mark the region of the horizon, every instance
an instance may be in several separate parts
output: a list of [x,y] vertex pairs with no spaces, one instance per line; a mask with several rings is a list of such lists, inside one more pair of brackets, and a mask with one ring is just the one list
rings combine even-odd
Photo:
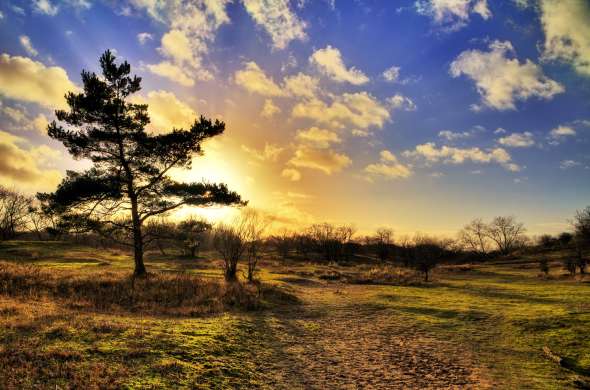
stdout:
[[[271,7],[259,0],[152,3],[138,0],[114,4],[104,1],[63,1],[11,1],[0,6],[2,49],[0,56],[0,146],[4,160],[0,167],[0,179],[10,187],[28,193],[54,191],[67,169],[80,170],[89,164],[71,159],[64,147],[47,136],[46,127],[54,118],[54,110],[65,106],[64,93],[81,87],[81,70],[99,71],[97,59],[106,48],[114,51],[118,61],[127,61],[144,82],[134,101],[148,104],[152,121],[147,130],[162,133],[177,127],[187,128],[199,115],[226,121],[225,134],[204,144],[204,157],[195,157],[192,171],[174,172],[176,179],[224,182],[256,208],[275,216],[293,228],[320,222],[351,223],[366,233],[387,225],[399,235],[417,232],[446,236],[454,234],[476,216],[488,220],[497,215],[513,215],[525,224],[530,235],[571,231],[568,219],[589,204],[590,192],[590,23],[590,3],[583,1],[558,2],[554,0],[489,2],[402,1],[394,5],[376,1],[275,1]],[[232,214],[231,210],[212,209],[203,213],[216,220]]]

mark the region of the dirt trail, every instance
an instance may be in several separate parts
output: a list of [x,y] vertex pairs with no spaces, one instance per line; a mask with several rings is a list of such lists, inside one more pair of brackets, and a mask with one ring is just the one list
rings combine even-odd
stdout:
[[303,307],[275,314],[270,324],[278,344],[278,356],[264,368],[273,372],[271,388],[338,389],[446,389],[487,388],[469,351],[456,345],[426,336],[419,330],[404,324],[396,318],[395,312],[373,305],[363,297],[363,286],[332,284],[320,286],[298,284],[295,288],[304,301]]

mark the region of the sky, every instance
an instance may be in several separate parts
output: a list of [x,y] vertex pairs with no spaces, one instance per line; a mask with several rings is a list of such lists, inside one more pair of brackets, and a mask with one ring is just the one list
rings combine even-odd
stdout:
[[[590,0],[192,0],[65,0],[1,1],[0,8],[0,184],[28,193],[54,190],[67,169],[86,169],[89,163],[72,160],[62,146],[47,136],[46,125],[54,119],[54,110],[65,107],[64,93],[81,88],[80,70],[98,71],[98,56],[108,48],[132,65],[132,71],[143,78],[143,90],[132,99],[149,104],[150,132],[159,133],[189,126],[199,114],[226,121],[226,133],[204,144],[205,156],[195,158],[192,170],[172,173],[182,181],[224,181],[257,208],[275,216],[278,226],[294,228],[317,222],[351,223],[362,233],[387,225],[400,234],[418,232],[449,236],[473,218],[491,219],[495,215],[513,215],[525,223],[530,234],[555,233],[568,229],[568,218],[590,202]],[[210,218],[227,218],[233,211],[217,208],[203,212]]]

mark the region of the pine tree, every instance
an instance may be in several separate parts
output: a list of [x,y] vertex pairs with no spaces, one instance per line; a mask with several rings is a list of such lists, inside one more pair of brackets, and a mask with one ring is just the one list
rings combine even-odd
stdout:
[[168,175],[172,168],[190,169],[193,155],[203,155],[202,142],[222,133],[226,124],[217,120],[213,122],[201,116],[188,130],[176,129],[157,135],[146,132],[145,128],[150,122],[146,105],[130,103],[129,97],[141,90],[141,77],[130,76],[131,68],[127,62],[117,65],[115,56],[107,50],[100,58],[101,76],[82,70],[83,91],[79,93],[70,92],[65,96],[70,110],[56,110],[56,117],[65,127],[53,121],[48,127],[48,135],[52,138],[61,141],[75,159],[89,159],[92,164],[91,168],[82,172],[69,171],[54,193],[38,194],[38,198],[50,209],[62,213],[64,220],[81,221],[90,229],[118,240],[133,247],[135,264],[134,275],[143,275],[146,271],[143,260],[144,234],[142,227],[149,218],[169,212],[182,206],[237,205],[245,204],[237,193],[228,190],[226,184],[196,183],[183,183],[175,181]]

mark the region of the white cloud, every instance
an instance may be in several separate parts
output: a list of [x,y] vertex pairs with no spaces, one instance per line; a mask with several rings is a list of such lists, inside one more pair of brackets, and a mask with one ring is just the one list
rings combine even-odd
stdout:
[[281,176],[286,178],[292,181],[297,182],[295,181],[300,181],[302,176],[300,172],[296,169],[290,168],[286,168],[281,172]]
[[385,70],[382,75],[384,79],[388,82],[393,82],[391,83],[398,81],[400,73],[400,67],[395,66],[391,66],[391,67]]
[[470,50],[462,52],[451,64],[450,72],[453,77],[466,76],[474,81],[485,105],[498,110],[516,109],[515,104],[516,100],[524,101],[530,98],[535,97],[542,99],[551,99],[554,95],[564,92],[564,87],[557,82],[545,76],[540,67],[528,59],[523,64],[516,58],[509,58],[515,54],[511,42],[494,41],[489,46],[490,51]]
[[198,117],[196,112],[190,106],[178,99],[174,93],[162,90],[151,91],[145,96],[137,96],[133,98],[134,102],[144,104],[148,104],[148,113],[150,117],[150,123],[147,128],[151,132],[160,134],[170,132],[174,128],[182,128],[186,129],[190,127]]
[[19,41],[21,45],[24,49],[29,55],[34,57],[38,55],[38,51],[34,48],[31,41],[29,37],[25,35],[21,35],[19,38]]
[[[165,59],[158,64],[150,64],[146,67],[153,73],[185,86],[192,86],[196,80],[211,80],[213,76],[212,72],[202,61],[209,51],[209,44],[214,40],[216,32],[220,26],[230,21],[226,11],[226,6],[229,0],[206,0],[195,2],[181,0],[169,1],[143,0],[131,0],[134,7],[141,10],[145,10],[148,15],[158,22],[166,25],[170,28],[162,37],[159,51]],[[179,77],[174,76],[178,73]]]
[[573,168],[582,165],[578,162],[573,160],[564,160],[560,162],[560,168],[564,170]]
[[351,125],[356,128],[363,130],[373,127],[382,128],[385,122],[390,120],[390,115],[388,109],[374,97],[366,92],[360,92],[358,93],[345,93],[340,96],[335,96],[332,103],[328,104],[323,101],[316,98],[296,104],[292,111],[292,116],[295,117],[312,119],[319,123],[323,124],[336,128],[341,128],[347,125]]
[[342,142],[341,138],[333,131],[316,127],[312,127],[306,130],[298,130],[296,136],[297,140],[308,144],[313,146],[317,148],[327,148],[331,146],[331,144],[337,144]]
[[56,66],[48,67],[41,63],[26,57],[16,56],[11,56],[7,54],[0,54],[0,94],[13,99],[37,103],[49,108],[66,108],[66,103],[64,97],[65,93],[69,91],[77,91],[78,89],[70,79],[64,69]]
[[315,97],[319,88],[318,86],[319,80],[313,77],[302,73],[298,73],[298,74],[284,78],[285,89],[293,96],[311,98]]
[[244,69],[237,71],[234,76],[234,79],[237,85],[239,85],[250,92],[259,94],[265,96],[285,96],[285,91],[277,84],[274,81],[271,77],[267,76],[264,72],[255,62],[251,61],[246,63]]
[[56,15],[58,12],[58,6],[54,5],[48,0],[33,0],[32,2],[34,11],[40,13],[47,15],[52,16]]
[[560,60],[571,63],[579,74],[590,76],[590,3],[585,0],[540,0],[541,17],[541,21],[545,36],[543,58],[551,60]]
[[264,28],[270,36],[273,42],[273,47],[279,49],[284,49],[292,40],[306,40],[306,35],[305,30],[306,24],[298,18],[296,14],[290,9],[288,0],[242,0],[247,11],[252,17],[256,23]]
[[574,136],[576,135],[576,130],[569,126],[567,126],[561,125],[551,130],[549,134],[552,139],[557,140],[561,139],[565,137]]
[[148,70],[154,74],[167,78],[181,85],[186,86],[193,86],[195,82],[192,77],[191,74],[184,69],[168,61],[163,61],[156,64],[148,64],[147,66]]
[[310,58],[310,62],[314,65],[323,73],[335,81],[340,82],[347,82],[354,85],[361,85],[367,83],[370,79],[362,72],[354,67],[346,68],[339,50],[329,45],[326,48],[317,50],[314,52]]
[[142,46],[144,44],[149,40],[153,40],[153,36],[151,33],[143,32],[137,34],[137,38],[139,42]]
[[438,136],[445,139],[449,141],[453,141],[461,139],[469,138],[474,135],[472,134],[474,133],[466,131],[462,132],[455,132],[448,130],[443,130],[438,133]]
[[262,110],[261,112],[261,116],[266,118],[270,118],[276,114],[280,113],[281,109],[277,106],[274,103],[271,99],[266,99]]
[[413,100],[400,94],[397,94],[393,96],[386,99],[387,102],[392,109],[401,109],[405,111],[416,111],[417,107]]
[[521,169],[518,165],[513,163],[510,155],[504,148],[496,148],[485,151],[477,147],[467,148],[460,148],[447,146],[437,147],[435,143],[428,143],[417,145],[414,150],[403,152],[404,156],[409,157],[421,157],[431,163],[442,162],[446,164],[462,164],[468,161],[476,163],[498,163],[506,169],[515,172]]
[[365,167],[364,171],[372,176],[379,176],[388,179],[408,178],[413,174],[411,166],[405,165],[399,162],[396,156],[388,150],[384,150],[380,152],[380,161],[377,163],[370,164]]
[[535,145],[534,135],[529,132],[522,133],[513,133],[508,136],[502,137],[497,141],[501,144],[508,147],[521,148],[531,147],[531,146]]
[[295,151],[294,156],[289,161],[289,165],[299,168],[306,168],[318,170],[328,175],[339,172],[343,169],[351,165],[352,161],[346,154],[336,152],[330,149],[319,149],[302,145],[300,145]]
[[487,0],[416,0],[415,6],[418,13],[431,17],[436,24],[449,31],[455,31],[465,26],[469,21],[471,14],[477,14],[485,20],[491,18],[492,14],[488,7]]

